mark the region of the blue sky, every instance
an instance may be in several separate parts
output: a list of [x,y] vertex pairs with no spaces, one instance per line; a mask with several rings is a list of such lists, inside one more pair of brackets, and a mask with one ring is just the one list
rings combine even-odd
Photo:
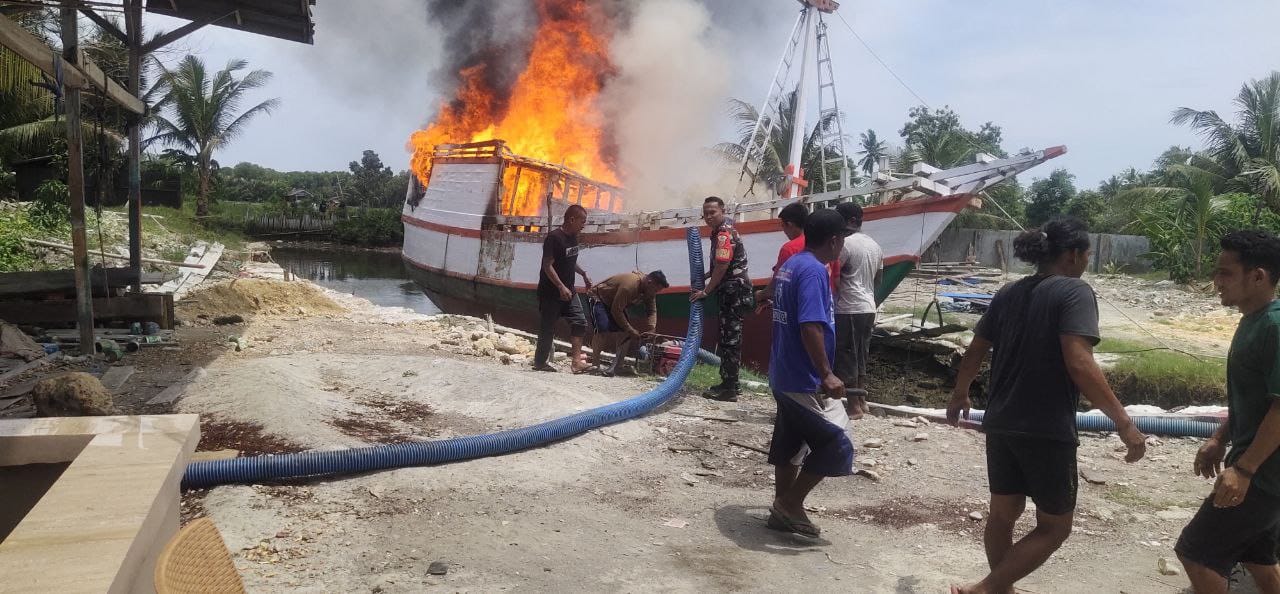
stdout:
[[[1169,112],[1181,106],[1232,112],[1231,100],[1242,83],[1280,68],[1280,3],[1273,0],[1075,0],[1068,2],[1015,0],[845,0],[840,12],[872,47],[930,106],[950,105],[970,128],[989,120],[1002,126],[1007,150],[1067,144],[1070,152],[1051,163],[1076,173],[1080,186],[1089,186],[1129,166],[1144,168],[1170,144],[1200,146],[1191,131],[1168,124]],[[174,47],[171,56],[193,50],[215,65],[238,56],[277,75],[259,98],[280,97],[281,110],[254,123],[244,135],[217,157],[225,165],[245,160],[282,170],[339,170],[370,147],[396,170],[407,166],[404,139],[430,116],[439,94],[430,77],[440,51],[438,37],[428,24],[420,2],[412,0],[319,1],[316,11],[316,46],[306,46],[213,27],[193,34]],[[713,11],[717,41],[731,57],[731,94],[755,103],[761,100],[799,6],[789,0],[705,0]],[[833,56],[847,134],[870,128],[893,141],[915,99],[876,62],[836,19],[830,21]],[[175,21],[147,16],[151,30],[173,28]],[[1046,176],[1050,168],[1041,167],[1032,176]]]

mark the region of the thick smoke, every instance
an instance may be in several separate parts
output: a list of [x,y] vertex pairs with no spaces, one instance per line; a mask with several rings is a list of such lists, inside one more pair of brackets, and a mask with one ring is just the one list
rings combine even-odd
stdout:
[[666,208],[689,203],[695,192],[707,192],[706,186],[718,177],[718,163],[707,154],[706,148],[716,142],[716,118],[723,110],[729,84],[730,64],[711,28],[710,14],[695,0],[641,0],[633,3],[630,15],[612,43],[611,52],[618,74],[606,87],[602,97],[603,111],[608,115],[618,151],[620,172],[628,188],[628,209]]
[[536,16],[531,2],[478,2],[474,0],[429,0],[426,5],[427,15],[443,36],[440,61],[432,77],[444,96],[450,94],[460,82],[459,75],[463,70],[482,66],[486,86],[493,91],[498,104],[491,107],[499,111],[512,86],[527,63],[529,50],[536,25]]

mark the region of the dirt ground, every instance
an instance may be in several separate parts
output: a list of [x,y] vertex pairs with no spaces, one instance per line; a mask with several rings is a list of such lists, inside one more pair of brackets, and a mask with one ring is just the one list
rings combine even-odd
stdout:
[[[736,404],[713,403],[686,394],[654,414],[536,450],[461,463],[283,484],[223,486],[190,494],[183,505],[189,518],[205,513],[217,523],[251,591],[375,592],[549,590],[769,591],[832,588],[861,592],[941,592],[953,581],[975,579],[984,572],[980,522],[969,514],[987,512],[981,435],[938,425],[906,427],[902,418],[867,418],[851,425],[855,444],[882,438],[882,448],[859,448],[858,465],[880,475],[878,482],[861,476],[827,480],[810,496],[814,519],[825,531],[817,542],[772,531],[763,526],[772,491],[772,471],[756,448],[767,448],[774,405],[769,396],[753,395]],[[434,324],[401,312],[378,312],[350,301],[353,314],[255,318],[238,329],[249,347],[241,353],[225,347],[177,404],[176,410],[201,413],[221,442],[201,445],[210,450],[240,442],[272,453],[457,436],[521,426],[604,404],[650,389],[653,380],[538,373],[489,357],[449,353]],[[1181,592],[1186,578],[1159,574],[1159,558],[1173,559],[1172,544],[1210,484],[1191,476],[1189,467],[1198,439],[1155,439],[1145,460],[1130,466],[1121,461],[1115,436],[1086,435],[1080,451],[1081,465],[1099,485],[1082,480],[1076,531],[1061,553],[1020,586],[1027,592]],[[446,575],[428,573],[434,562],[446,564]]]

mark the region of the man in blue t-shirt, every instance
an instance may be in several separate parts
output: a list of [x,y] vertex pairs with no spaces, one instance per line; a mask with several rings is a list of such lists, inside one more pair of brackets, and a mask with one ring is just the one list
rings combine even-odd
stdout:
[[788,259],[777,271],[774,281],[773,332],[769,379],[778,408],[768,462],[776,467],[775,497],[768,522],[768,527],[817,538],[821,531],[809,519],[804,509],[804,499],[824,477],[852,475],[853,446],[845,431],[848,420],[844,384],[832,372],[835,350],[834,308],[826,264],[838,258],[849,231],[842,216],[832,209],[821,209],[809,215],[804,226],[805,250]]

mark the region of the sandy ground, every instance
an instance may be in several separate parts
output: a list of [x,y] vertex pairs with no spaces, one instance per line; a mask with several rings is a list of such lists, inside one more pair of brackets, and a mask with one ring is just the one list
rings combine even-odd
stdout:
[[[824,537],[816,542],[772,531],[763,526],[772,492],[772,470],[752,447],[767,448],[774,405],[769,396],[755,395],[733,405],[684,396],[657,413],[539,449],[494,458],[299,483],[218,487],[189,497],[188,506],[215,519],[251,591],[372,592],[463,591],[764,591],[834,589],[862,592],[943,592],[951,581],[976,579],[986,570],[980,540],[982,522],[968,516],[987,511],[981,435],[943,426],[903,427],[899,418],[867,418],[851,425],[855,444],[880,437],[882,448],[859,448],[859,465],[880,475],[879,483],[861,476],[827,480],[809,498]],[[258,318],[240,329],[250,348],[217,356],[177,407],[215,419],[259,424],[287,448],[331,448],[407,439],[442,438],[526,425],[621,399],[652,387],[652,381],[537,373],[489,356],[460,355],[440,339],[438,326],[400,311],[380,311],[352,299],[351,314]],[[1028,592],[1180,592],[1186,579],[1156,571],[1209,485],[1189,473],[1198,439],[1153,440],[1147,459],[1130,466],[1119,460],[1117,437],[1090,435],[1082,438],[1081,465],[1101,485],[1082,481],[1075,533],[1057,556],[1020,586]],[[430,575],[432,562],[447,564],[447,575]]]

